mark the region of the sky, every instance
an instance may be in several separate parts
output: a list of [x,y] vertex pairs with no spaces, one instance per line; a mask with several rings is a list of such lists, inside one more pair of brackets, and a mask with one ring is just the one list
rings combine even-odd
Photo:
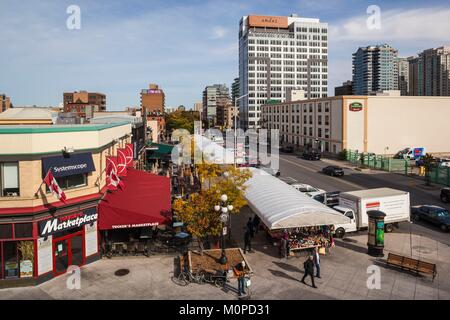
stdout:
[[[334,87],[351,78],[351,55],[361,46],[386,43],[399,50],[399,56],[408,57],[428,48],[450,45],[450,1],[422,0],[371,1],[353,0],[252,0],[245,1],[225,0],[202,1],[198,0],[97,0],[20,0],[0,0],[0,92],[8,95],[15,106],[27,105],[54,106],[62,102],[62,93],[83,90],[107,94],[107,110],[123,110],[126,106],[139,106],[139,92],[151,83],[158,83],[166,95],[166,108],[183,105],[189,108],[202,100],[202,92],[205,86],[222,82],[229,86],[238,74],[238,25],[242,16],[250,14],[287,16],[294,13],[301,17],[317,18],[329,24],[329,95],[334,95]],[[66,22],[70,16],[66,11],[71,4],[80,7],[81,28],[74,30],[67,29]],[[368,28],[366,22],[370,15],[366,11],[371,4],[380,7],[380,29]]]

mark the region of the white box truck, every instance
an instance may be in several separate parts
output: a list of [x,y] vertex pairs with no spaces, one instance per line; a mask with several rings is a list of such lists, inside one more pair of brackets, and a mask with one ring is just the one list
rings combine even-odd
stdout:
[[389,188],[379,188],[348,192],[339,193],[339,205],[332,208],[350,218],[350,223],[338,225],[335,225],[336,237],[343,237],[345,233],[357,231],[368,227],[368,218],[367,211],[374,210],[382,211],[386,214],[385,221],[385,232],[392,232],[394,227],[397,227],[399,222],[410,221],[410,196],[408,192]]

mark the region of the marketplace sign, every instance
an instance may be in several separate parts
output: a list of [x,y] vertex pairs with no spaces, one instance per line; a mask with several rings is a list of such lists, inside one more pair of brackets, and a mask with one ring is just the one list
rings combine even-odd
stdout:
[[91,208],[93,209],[84,211],[69,215],[46,220],[39,222],[39,235],[42,237],[46,237],[53,234],[67,230],[80,227],[81,226],[92,223],[96,221],[98,217],[98,215],[95,208]]
[[349,110],[353,112],[358,112],[362,110],[363,108],[363,104],[359,102],[354,102],[349,105]]

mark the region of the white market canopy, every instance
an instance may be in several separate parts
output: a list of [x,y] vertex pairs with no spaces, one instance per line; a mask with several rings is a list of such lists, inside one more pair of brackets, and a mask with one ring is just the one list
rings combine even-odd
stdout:
[[336,211],[298,191],[293,187],[262,170],[252,168],[252,172],[253,176],[246,182],[247,187],[245,196],[249,206],[260,218],[265,225],[271,230],[313,226],[319,226],[349,223],[350,219]]

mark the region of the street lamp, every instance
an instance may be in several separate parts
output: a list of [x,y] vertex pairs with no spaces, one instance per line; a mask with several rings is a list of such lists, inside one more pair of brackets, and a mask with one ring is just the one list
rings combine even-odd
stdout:
[[219,262],[223,265],[227,263],[227,258],[225,252],[225,248],[224,239],[225,229],[224,225],[228,220],[229,216],[229,212],[233,211],[233,207],[231,204],[227,204],[228,198],[227,194],[223,194],[220,199],[221,201],[220,206],[219,204],[214,206],[214,210],[219,213],[220,212],[221,212],[220,216],[220,220],[222,224],[221,239],[221,250],[222,248],[221,256]]

